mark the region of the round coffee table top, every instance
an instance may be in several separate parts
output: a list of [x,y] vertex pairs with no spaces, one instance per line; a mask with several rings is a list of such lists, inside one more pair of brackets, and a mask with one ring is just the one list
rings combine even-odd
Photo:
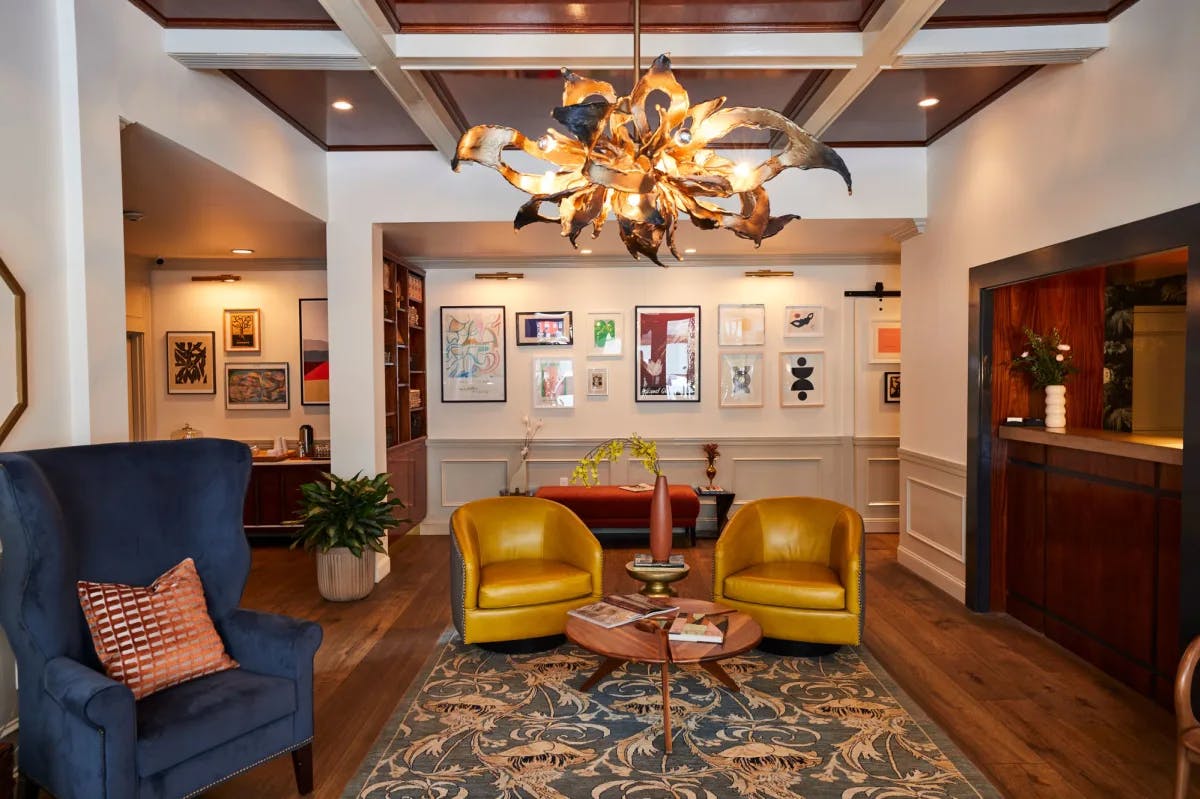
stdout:
[[[574,616],[568,616],[565,632],[568,639],[587,650],[610,658],[647,663],[697,663],[730,657],[747,651],[759,643],[762,637],[762,628],[747,614],[736,611],[729,614],[724,643],[719,644],[695,642],[669,642],[669,655],[662,651],[660,634],[639,629],[635,622],[607,629]],[[677,607],[686,613],[710,613],[728,609],[709,601],[685,598],[672,598],[663,604]]]

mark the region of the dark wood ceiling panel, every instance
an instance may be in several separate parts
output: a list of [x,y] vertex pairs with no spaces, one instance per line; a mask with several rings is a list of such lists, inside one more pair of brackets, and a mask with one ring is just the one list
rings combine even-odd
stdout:
[[1133,4],[1137,0],[946,0],[924,27],[930,28],[999,25],[1068,24],[1107,21]]
[[[632,28],[632,3],[628,0],[512,2],[508,0],[380,0],[394,3],[395,17],[402,32],[630,32]],[[879,0],[663,0],[642,0],[642,29],[655,32],[857,31],[879,4]]]
[[[371,71],[252,70],[226,71],[232,78],[320,145],[329,149],[434,149],[398,102]],[[353,104],[353,111],[338,111],[331,106],[336,100],[345,100]]]
[[[860,94],[824,134],[821,139],[833,145],[861,144],[918,145],[928,144],[1005,92],[1038,68],[1022,66],[991,66],[985,67],[885,70]],[[940,102],[931,108],[920,108],[918,101],[935,96]]]
[[130,0],[163,26],[170,27],[196,27],[336,29],[336,25],[326,13],[318,0]]
[[[562,102],[562,80],[557,70],[539,71],[451,71],[436,73],[435,79],[444,87],[443,97],[453,98],[453,104],[465,125],[492,124],[514,127],[534,139],[550,127],[565,130],[550,117],[551,110]],[[787,110],[795,97],[805,88],[812,73],[806,70],[737,70],[729,69],[697,70],[677,69],[674,73],[687,92],[692,105],[720,96],[727,97],[727,105],[760,106],[783,112]],[[627,94],[631,88],[632,70],[584,70],[587,77],[610,82],[619,93]],[[770,137],[767,131],[740,130],[722,140],[722,146],[766,146]],[[653,94],[649,101],[652,119],[654,102],[665,102]]]

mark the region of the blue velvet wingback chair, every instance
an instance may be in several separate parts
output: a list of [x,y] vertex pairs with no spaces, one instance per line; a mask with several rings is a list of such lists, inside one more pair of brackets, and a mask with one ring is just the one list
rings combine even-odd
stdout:
[[[312,692],[313,659],[323,634],[315,623],[237,608],[249,572],[250,556],[242,525],[243,503],[251,466],[249,449],[235,441],[201,440],[100,445],[0,454],[0,621],[18,661],[20,680],[19,784],[22,798],[35,796],[39,785],[59,799],[159,799],[188,797],[277,755],[292,752],[300,794],[311,792],[313,719]],[[192,680],[135,701],[131,691],[101,672],[76,592],[77,579],[145,585],[186,557],[193,557],[204,586],[209,611],[229,653],[242,667]]]

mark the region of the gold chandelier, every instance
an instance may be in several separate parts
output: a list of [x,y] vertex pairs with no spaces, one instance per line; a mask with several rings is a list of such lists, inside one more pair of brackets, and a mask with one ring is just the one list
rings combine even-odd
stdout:
[[[571,135],[552,129],[534,142],[512,127],[476,125],[461,136],[451,167],[457,172],[462,161],[472,161],[497,170],[513,186],[533,196],[518,211],[513,224],[517,230],[535,222],[558,223],[573,247],[582,231],[591,224],[596,239],[610,213],[616,217],[621,239],[635,260],[644,255],[662,267],[657,253],[664,241],[676,260],[682,261],[675,242],[676,222],[684,214],[700,229],[724,228],[756,244],[776,234],[797,215],[770,216],[769,198],[763,184],[788,167],[833,169],[852,188],[850,173],[840,155],[783,115],[764,108],[724,107],[724,96],[691,106],[686,90],[675,80],[666,54],[660,55],[627,96],[618,97],[611,84],[582,76],[563,68],[564,88],[562,105],[551,114]],[[718,155],[709,145],[740,127],[780,132],[787,144],[782,151],[756,165],[737,163]],[[506,148],[517,148],[554,166],[542,174],[517,171],[501,159]],[[645,105],[652,92],[666,93],[670,107],[656,105],[657,125],[652,125]],[[635,0],[634,23],[634,75],[640,70],[640,12]],[[741,212],[728,211],[711,200],[738,196]],[[558,204],[559,218],[542,216],[542,203]]]

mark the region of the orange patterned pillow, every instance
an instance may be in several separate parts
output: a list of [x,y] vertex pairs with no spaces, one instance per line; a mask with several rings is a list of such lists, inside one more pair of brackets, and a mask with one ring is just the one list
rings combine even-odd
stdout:
[[77,585],[80,600],[100,662],[109,677],[127,685],[137,699],[194,678],[238,667],[238,663],[229,657],[208,613],[202,585],[193,560],[188,557],[146,587],[79,581]]

